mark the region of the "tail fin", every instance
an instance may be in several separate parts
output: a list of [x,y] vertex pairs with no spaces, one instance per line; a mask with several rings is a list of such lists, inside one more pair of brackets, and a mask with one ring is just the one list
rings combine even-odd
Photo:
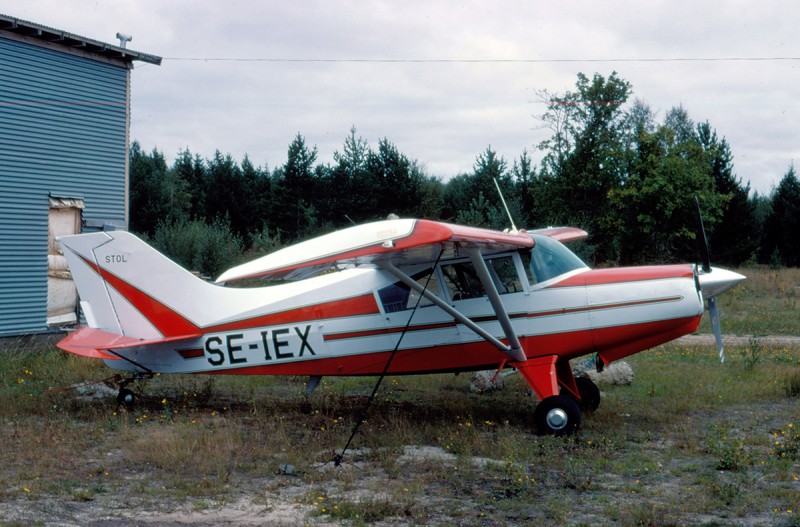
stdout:
[[58,238],[68,262],[81,299],[81,305],[89,326],[106,332],[142,340],[190,338],[200,335],[200,325],[207,321],[201,307],[207,293],[214,296],[215,290],[221,289],[196,277],[130,233],[122,231],[112,231],[69,236]]

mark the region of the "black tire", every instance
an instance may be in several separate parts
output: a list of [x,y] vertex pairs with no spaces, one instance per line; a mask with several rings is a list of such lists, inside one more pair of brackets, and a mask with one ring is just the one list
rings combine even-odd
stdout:
[[548,397],[541,401],[535,409],[533,418],[536,429],[539,434],[544,435],[571,436],[580,428],[581,413],[577,404],[572,398],[562,395],[557,395]]
[[136,397],[134,392],[130,390],[125,388],[121,388],[116,398],[117,403],[122,406],[128,407],[132,407],[134,405]]
[[579,408],[583,411],[593,412],[599,407],[601,400],[601,396],[600,391],[596,384],[588,377],[577,377],[575,380],[581,399],[579,402]]

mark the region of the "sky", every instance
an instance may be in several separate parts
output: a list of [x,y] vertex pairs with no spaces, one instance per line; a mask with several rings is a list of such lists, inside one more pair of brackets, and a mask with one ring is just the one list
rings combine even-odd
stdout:
[[707,121],[732,147],[735,174],[761,194],[770,193],[800,154],[800,3],[783,1],[593,1],[545,2],[537,0],[485,1],[253,0],[0,0],[1,13],[116,45],[118,31],[134,37],[127,47],[164,58],[160,66],[137,62],[131,78],[132,96],[131,137],[149,151],[156,147],[171,162],[184,148],[209,159],[218,150],[240,162],[246,154],[255,165],[272,169],[285,163],[288,146],[298,133],[318,149],[318,162],[330,163],[352,128],[374,148],[384,137],[431,175],[445,179],[472,170],[477,157],[490,147],[512,164],[526,149],[536,162],[542,157],[537,145],[551,135],[535,117],[546,110],[536,93],[574,91],[578,73],[609,75],[614,71],[633,86],[632,98],[648,103],[660,122],[668,110],[681,104],[695,122]]

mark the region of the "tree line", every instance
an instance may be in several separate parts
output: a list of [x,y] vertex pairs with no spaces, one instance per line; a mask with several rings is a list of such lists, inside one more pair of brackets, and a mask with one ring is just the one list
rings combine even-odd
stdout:
[[298,133],[288,146],[286,163],[271,169],[254,165],[247,156],[240,162],[217,151],[209,160],[184,149],[170,166],[157,148],[148,153],[135,141],[130,150],[130,229],[143,235],[182,264],[211,276],[242,259],[245,252],[256,254],[352,224],[381,219],[392,213],[402,217],[418,217],[500,229],[510,226],[494,185],[497,180],[517,226],[571,225],[583,228],[591,234],[579,251],[589,263],[619,265],[697,260],[693,197],[699,198],[714,263],[736,266],[759,263],[777,266],[800,266],[800,184],[792,165],[770,195],[750,194],[750,186],[735,175],[731,147],[708,122],[695,123],[681,105],[668,110],[662,120],[644,101],[632,99],[632,86],[614,72],[610,76],[578,74],[574,90],[562,94],[538,93],[547,110],[535,120],[551,134],[537,146],[543,157],[536,167],[527,149],[510,162],[489,147],[477,155],[472,171],[444,180],[427,174],[419,162],[408,158],[386,137],[373,147],[352,128],[330,163],[318,163],[318,151]]

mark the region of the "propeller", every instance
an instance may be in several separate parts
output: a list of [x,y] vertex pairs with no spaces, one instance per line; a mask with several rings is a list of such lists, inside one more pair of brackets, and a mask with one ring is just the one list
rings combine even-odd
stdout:
[[710,256],[708,243],[704,227],[699,200],[697,196],[694,197],[696,208],[695,207],[696,217],[696,240],[698,244],[698,250],[700,254],[703,272],[711,273]]
[[[713,271],[710,261],[710,254],[706,235],[702,218],[699,200],[695,195],[696,229],[697,227],[696,238],[701,259],[701,266],[703,274],[711,274]],[[720,360],[724,364],[724,349],[722,339],[719,310],[717,302],[716,293],[708,296],[707,300],[711,326],[714,335]],[[702,279],[701,281],[701,291],[702,289]]]

